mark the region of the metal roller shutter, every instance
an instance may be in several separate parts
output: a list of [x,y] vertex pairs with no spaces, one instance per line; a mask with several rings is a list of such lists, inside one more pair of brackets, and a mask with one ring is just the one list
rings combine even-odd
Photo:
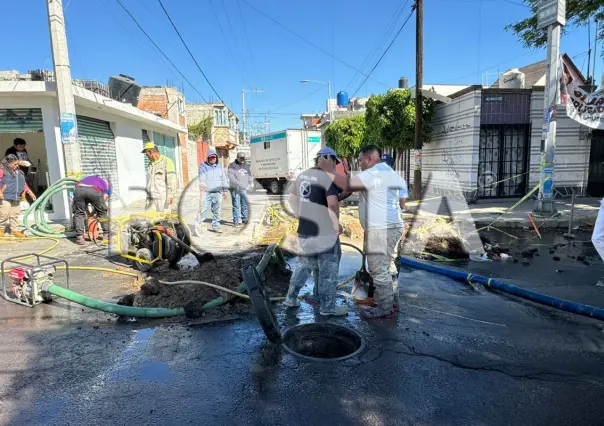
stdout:
[[[143,145],[151,141],[148,134],[147,130],[142,129],[142,135]],[[147,170],[150,162],[149,161],[146,155],[143,155],[144,161],[145,170]]]
[[43,132],[43,125],[42,112],[40,108],[25,108],[21,109],[0,109],[0,133]]
[[115,145],[114,135],[108,122],[88,117],[81,116],[77,116],[77,121],[79,137],[81,142],[80,147],[81,155],[82,171],[84,175],[97,175],[109,179],[115,192],[119,194],[117,159]]

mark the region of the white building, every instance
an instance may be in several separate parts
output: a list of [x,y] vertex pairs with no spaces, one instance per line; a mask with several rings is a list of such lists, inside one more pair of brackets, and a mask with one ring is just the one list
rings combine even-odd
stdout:
[[[542,61],[502,75],[494,85],[486,87],[480,85],[461,87],[425,84],[423,90],[433,90],[438,94],[450,98],[450,103],[438,103],[433,121],[432,141],[423,147],[422,160],[422,177],[425,185],[431,175],[431,186],[439,193],[445,194],[451,190],[453,181],[458,181],[466,199],[491,198],[518,198],[524,196],[540,182],[540,157],[544,110],[544,90],[546,63]],[[604,169],[601,165],[602,149],[603,132],[593,131],[568,118],[564,107],[560,106],[556,110],[557,124],[556,151],[554,174],[554,186],[557,196],[567,196],[574,190],[577,194],[597,196],[604,186]],[[586,85],[586,80],[568,57],[563,55],[574,78]],[[408,169],[414,170],[413,158]]]
[[[144,141],[162,141],[168,138],[177,139],[179,132],[186,133],[186,128],[141,110],[129,104],[124,104],[78,86],[73,86],[81,150],[81,169],[84,175],[96,174],[109,178],[120,201],[112,201],[112,207],[122,204],[126,206],[146,198],[145,190],[146,178],[144,156],[141,152]],[[39,167],[33,178],[35,192],[39,193],[47,187],[65,176],[64,156],[60,135],[58,103],[56,96],[56,83],[49,81],[14,81],[0,81],[0,155],[12,145],[15,138],[19,137],[26,140],[28,153],[33,165]],[[52,211],[47,212],[49,219],[60,221],[70,217],[67,194],[63,193],[52,198]],[[182,178],[180,159],[181,155],[177,152],[175,166],[181,182]]]

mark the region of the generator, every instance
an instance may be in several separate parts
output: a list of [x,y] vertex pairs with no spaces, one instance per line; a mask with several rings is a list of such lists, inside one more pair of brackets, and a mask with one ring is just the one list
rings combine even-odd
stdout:
[[184,221],[175,214],[141,214],[131,215],[128,220],[121,223],[118,231],[116,244],[120,256],[133,261],[137,269],[144,272],[150,270],[154,264],[160,261],[167,261],[173,268],[190,250],[191,241],[190,230]]
[[[67,262],[54,258],[37,254],[30,254],[30,255],[7,258],[1,264],[2,296],[8,301],[25,306],[32,307],[42,303],[50,302],[53,298],[51,294],[44,290],[54,283],[57,265],[61,265],[66,271],[66,281],[61,284],[68,288],[69,286],[69,271]],[[35,257],[35,262],[29,263],[22,262],[23,258]],[[7,265],[13,265],[16,267],[7,268]]]

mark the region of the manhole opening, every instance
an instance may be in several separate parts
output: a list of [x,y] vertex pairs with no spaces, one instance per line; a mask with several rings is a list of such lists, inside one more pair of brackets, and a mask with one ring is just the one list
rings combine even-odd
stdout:
[[294,326],[284,332],[282,341],[284,346],[287,351],[295,355],[309,360],[320,361],[341,361],[358,355],[364,348],[364,342],[361,336],[351,329],[333,324],[325,323],[311,323]]

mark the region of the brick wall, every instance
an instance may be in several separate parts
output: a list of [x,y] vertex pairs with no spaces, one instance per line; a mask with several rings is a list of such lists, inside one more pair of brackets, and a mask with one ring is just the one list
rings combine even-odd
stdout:
[[168,109],[168,99],[166,94],[140,95],[139,100],[138,108],[142,110],[159,116],[163,118],[167,117]]

